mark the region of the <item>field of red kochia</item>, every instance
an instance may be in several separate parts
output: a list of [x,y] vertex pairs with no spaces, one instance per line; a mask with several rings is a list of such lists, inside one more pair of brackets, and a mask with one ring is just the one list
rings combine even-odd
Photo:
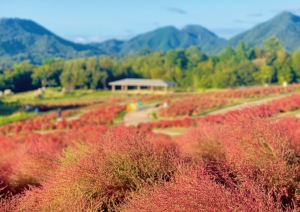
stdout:
[[[85,126],[94,126],[110,124],[112,123],[113,119],[118,113],[124,109],[124,106],[116,105],[118,104],[98,104],[93,106],[93,110],[85,113],[81,115],[76,119],[67,121],[66,120],[56,121],[57,113],[53,112],[48,115],[46,115],[30,118],[26,120],[0,126],[0,133],[4,135],[11,133],[18,133],[24,131],[38,131],[53,130],[57,129],[61,130],[72,129],[79,129]],[[79,110],[68,110],[62,112],[62,117],[67,117],[71,115],[79,113]]]
[[[169,105],[169,108],[163,108],[158,111],[158,115],[161,117],[170,117],[174,118],[178,116],[187,116],[198,115],[208,109],[216,108],[227,105],[233,102],[234,99],[239,99],[260,98],[272,95],[273,94],[281,94],[294,92],[300,90],[300,86],[296,84],[285,87],[279,86],[275,86],[260,88],[256,88],[234,89],[222,92],[208,92],[197,94],[176,94],[171,95],[167,101]],[[175,98],[175,100],[170,100],[171,97]]]
[[[66,121],[55,122],[55,113],[15,123],[1,126],[0,131],[4,134],[0,138],[0,205],[1,211],[34,211],[134,211],[155,211],[244,211],[248,212],[265,211],[277,212],[282,211],[300,211],[300,120],[295,117],[273,118],[279,113],[293,111],[300,108],[300,95],[294,94],[260,106],[229,112],[224,114],[140,124],[137,128],[121,126],[109,127],[112,121],[124,107],[115,103],[94,105],[91,111],[82,114],[78,119]],[[152,133],[151,128],[186,126],[191,128],[185,133],[176,137]],[[41,135],[34,130],[58,129],[54,132]],[[16,135],[4,135],[14,133]]]
[[4,211],[50,211],[54,209],[62,211],[225,211],[297,211],[300,203],[299,192],[300,165],[299,156],[300,120],[288,117],[278,121],[271,121],[270,114],[257,107],[250,109],[244,109],[243,113],[228,113],[221,123],[203,122],[182,135],[174,138],[150,133],[145,134],[134,128],[121,126],[110,128],[104,125],[95,127],[87,126],[79,129],[42,135],[22,133],[12,137],[6,136],[1,137],[1,157],[2,195],[1,206]]
[[[181,127],[187,127],[196,126],[203,122],[222,123],[227,116],[232,113],[234,114],[239,113],[243,113],[243,109],[235,111],[230,112],[225,113],[227,114],[208,115],[204,116],[192,117],[179,118],[168,120],[162,120],[144,123],[139,123],[138,128],[142,131],[150,131],[151,129],[158,128]],[[300,108],[300,94],[292,94],[292,95],[275,100],[273,100],[257,107],[257,111],[263,111],[271,116],[273,116],[281,113],[294,111]]]

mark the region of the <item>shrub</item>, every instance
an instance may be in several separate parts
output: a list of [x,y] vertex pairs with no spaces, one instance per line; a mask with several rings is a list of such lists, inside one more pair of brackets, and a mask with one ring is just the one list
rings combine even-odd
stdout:
[[[211,125],[203,124],[197,128],[191,130],[185,135],[178,138],[178,142],[181,146],[183,151],[187,152],[196,159],[201,161],[210,166],[213,172],[220,172],[219,164],[223,164],[231,175],[236,181],[243,182],[246,178],[250,178],[263,188],[265,188],[268,192],[279,193],[283,190],[287,191],[280,197],[284,205],[291,205],[295,201],[299,201],[299,160],[292,145],[293,141],[292,135],[288,133],[285,126],[278,122],[273,121],[267,118],[269,114],[265,112],[259,106],[251,109],[246,109],[233,113],[228,113],[221,124],[217,124]],[[225,185],[228,178],[217,174],[222,180]]]
[[[174,182],[167,183],[163,186],[161,185],[157,185],[153,187],[147,187],[147,189],[139,193],[134,193],[131,198],[122,207],[121,211],[130,212],[146,212],[150,211],[154,212],[167,211],[189,212],[200,211],[214,211],[227,212],[231,211],[254,212],[276,212],[283,211],[279,201],[274,202],[272,193],[271,193],[260,187],[254,182],[250,180],[239,184],[238,188],[233,181],[226,187],[221,184],[215,182],[214,176],[209,174],[204,169],[196,172],[194,171],[188,174],[180,175],[175,178]],[[290,211],[286,207],[286,211]]]
[[130,193],[142,189],[145,184],[149,185],[158,184],[170,180],[173,173],[176,171],[179,158],[179,153],[175,146],[170,146],[154,145],[148,142],[143,135],[135,132],[124,127],[115,127],[103,136],[99,138],[99,142],[95,144],[85,145],[80,143],[64,152],[63,156],[60,160],[60,164],[56,172],[53,173],[47,182],[43,183],[41,188],[33,188],[25,193],[21,199],[21,203],[17,209],[27,211],[50,211],[55,209],[55,211],[82,211],[113,210]]

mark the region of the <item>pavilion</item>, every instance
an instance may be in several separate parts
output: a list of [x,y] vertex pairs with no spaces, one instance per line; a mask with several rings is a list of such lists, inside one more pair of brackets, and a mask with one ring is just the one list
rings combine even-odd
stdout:
[[148,88],[148,92],[150,90],[151,94],[157,87],[160,91],[163,87],[164,94],[168,92],[168,87],[177,85],[177,83],[163,80],[157,79],[145,79],[131,78],[127,78],[125,79],[119,80],[111,82],[109,84],[112,88],[113,93],[115,90],[116,92],[116,87],[119,86],[121,87],[121,91],[123,91],[127,92],[129,87],[135,87],[137,92],[139,92],[143,89],[140,88],[144,87]]

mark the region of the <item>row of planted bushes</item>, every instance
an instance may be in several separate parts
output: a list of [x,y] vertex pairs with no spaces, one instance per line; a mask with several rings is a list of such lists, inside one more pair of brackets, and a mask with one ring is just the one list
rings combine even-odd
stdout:
[[[114,108],[110,105],[83,115],[83,123],[91,123],[68,131],[62,131],[41,135],[26,131],[17,135],[0,137],[0,171],[2,184],[0,206],[2,211],[147,211],[298,211],[300,202],[299,193],[299,156],[300,121],[295,118],[285,118],[276,122],[269,118],[275,113],[294,110],[299,107],[300,99],[299,95],[293,95],[262,106],[228,113],[223,115],[199,118],[196,123],[193,119],[186,119],[189,126],[196,125],[183,135],[173,138],[163,135],[157,135],[137,128],[120,126],[109,129],[102,121],[93,121],[105,117],[109,119],[112,116],[103,116]],[[123,106],[115,106],[117,112]]]
[[[237,113],[237,111],[230,111],[225,114],[209,115],[203,116],[199,116],[194,118],[188,117],[181,119],[165,120],[161,120],[153,122],[141,123],[138,126],[139,129],[143,131],[148,131],[154,128],[158,128],[179,127],[188,127],[195,126],[200,123],[206,122],[210,122],[219,123],[223,122],[227,115],[233,113]],[[300,108],[300,94],[292,94],[292,95],[275,100],[273,100],[263,105],[257,106],[258,110],[269,114],[271,117],[280,113],[289,112],[296,110]],[[242,108],[238,113],[243,113],[244,111]]]
[[[124,106],[121,106],[114,103],[109,103],[107,104],[99,104],[91,106],[91,108],[87,108],[87,110],[92,110],[89,112],[87,112],[81,115],[76,119],[72,120],[64,120],[57,122],[56,119],[57,115],[56,112],[47,115],[43,115],[30,118],[25,120],[1,126],[0,127],[0,133],[5,134],[14,133],[18,133],[22,131],[47,130],[53,130],[57,129],[61,130],[68,129],[78,129],[84,126],[96,126],[106,124],[111,124],[113,120],[117,115],[120,111],[124,110]],[[62,112],[62,117],[66,117],[80,112],[77,110],[67,110]]]
[[167,108],[163,108],[159,110],[158,115],[162,117],[172,117],[174,118],[178,116],[188,116],[197,115],[206,110],[230,104],[233,98],[254,98],[265,97],[272,94],[278,94],[289,93],[297,91],[300,91],[300,87],[297,83],[286,87],[276,86],[253,88],[237,89],[220,92],[209,92],[197,94],[188,94],[177,100],[172,100],[168,99],[169,107]]
[[168,106],[167,108],[163,108],[158,111],[158,115],[161,117],[172,117],[174,118],[178,116],[187,116],[198,115],[205,110],[226,105],[232,102],[230,99],[224,98],[218,98],[218,99],[207,96],[197,95],[185,98],[175,101],[169,101]]
[[[7,146],[22,143],[21,147],[28,149],[24,157],[19,156],[10,163],[9,155],[3,156],[7,160],[0,160],[3,168],[3,161],[7,162],[7,167],[1,169],[2,175],[8,184],[6,188],[24,181],[33,187],[13,195],[2,189],[1,209],[5,211],[143,211],[251,211],[298,211],[300,202],[299,193],[300,186],[299,181],[299,135],[300,120],[292,118],[287,118],[277,121],[272,121],[267,113],[262,113],[259,108],[246,109],[241,113],[229,113],[222,123],[203,123],[199,126],[191,129],[186,133],[173,139],[167,136],[142,133],[135,128],[129,128],[122,126],[109,129],[88,128],[80,130],[65,132],[64,136],[55,141],[51,141],[42,136],[38,138],[22,137],[12,142],[6,142]],[[65,145],[70,146],[60,154]],[[14,172],[5,175],[10,169]],[[31,145],[23,141],[27,139]],[[58,160],[53,159],[58,156]]]

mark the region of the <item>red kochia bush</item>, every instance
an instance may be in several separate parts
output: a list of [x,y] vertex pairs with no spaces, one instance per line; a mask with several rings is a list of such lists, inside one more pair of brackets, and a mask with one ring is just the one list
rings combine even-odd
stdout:
[[74,146],[73,142],[80,141],[84,143],[96,143],[101,135],[108,130],[108,126],[103,125],[91,127],[88,126],[84,127],[79,130],[72,130],[65,132],[56,132],[42,135],[31,132],[23,133],[13,136],[4,136],[0,137],[0,189],[1,187],[1,182],[5,187],[0,193],[6,194],[9,192],[13,194],[19,193],[21,192],[30,185],[39,185],[46,180],[50,173],[55,170],[57,157],[61,155],[62,150],[69,146]]
[[[253,180],[248,180],[238,185],[238,189],[233,181],[229,182],[227,187],[221,184],[215,183],[215,177],[202,170],[175,177],[174,182],[164,184],[164,186],[160,185],[152,187],[147,187],[146,191],[138,193],[134,193],[131,200],[123,205],[121,211],[130,212],[158,212],[165,211],[188,212],[203,211],[228,212],[232,211],[251,212],[278,212],[282,211],[279,200],[274,202],[272,194],[260,187]],[[290,211],[288,209],[284,211]]]
[[[259,106],[251,109],[246,109],[233,113],[227,114],[222,123],[212,125],[204,124],[195,129],[189,131],[187,134],[177,138],[180,145],[184,151],[205,164],[223,164],[231,173],[237,181],[243,182],[247,177],[254,181],[263,188],[266,188],[269,192],[278,193],[284,190],[286,192],[280,197],[283,205],[288,206],[293,205],[293,201],[299,201],[299,167],[299,160],[296,154],[293,143],[293,136],[286,130],[287,128],[279,122],[268,119],[268,113],[263,112]],[[220,169],[217,165],[212,170]]]
[[20,200],[17,210],[24,211],[89,211],[110,210],[114,209],[116,205],[122,202],[129,193],[142,189],[144,185],[151,185],[164,182],[170,180],[172,175],[176,170],[178,161],[180,157],[176,147],[172,146],[155,145],[148,142],[143,134],[138,133],[134,130],[123,127],[115,127],[108,131],[104,136],[100,137],[98,143],[92,143],[88,145],[84,145],[80,143],[64,152],[63,156],[60,160],[60,164],[57,170],[50,176],[48,181],[43,183],[41,188],[34,188],[26,192],[24,196]]
[[[226,161],[241,173],[254,175],[258,178],[262,178],[268,187],[296,186],[294,180],[297,175],[297,160],[295,152],[291,147],[292,137],[286,132],[286,127],[279,123],[268,120],[260,117],[255,113],[255,109],[247,109],[243,114],[228,116],[224,123],[222,131],[222,138],[223,148],[226,153]],[[252,173],[245,173],[245,168],[251,168]],[[258,171],[260,174],[256,175]]]

